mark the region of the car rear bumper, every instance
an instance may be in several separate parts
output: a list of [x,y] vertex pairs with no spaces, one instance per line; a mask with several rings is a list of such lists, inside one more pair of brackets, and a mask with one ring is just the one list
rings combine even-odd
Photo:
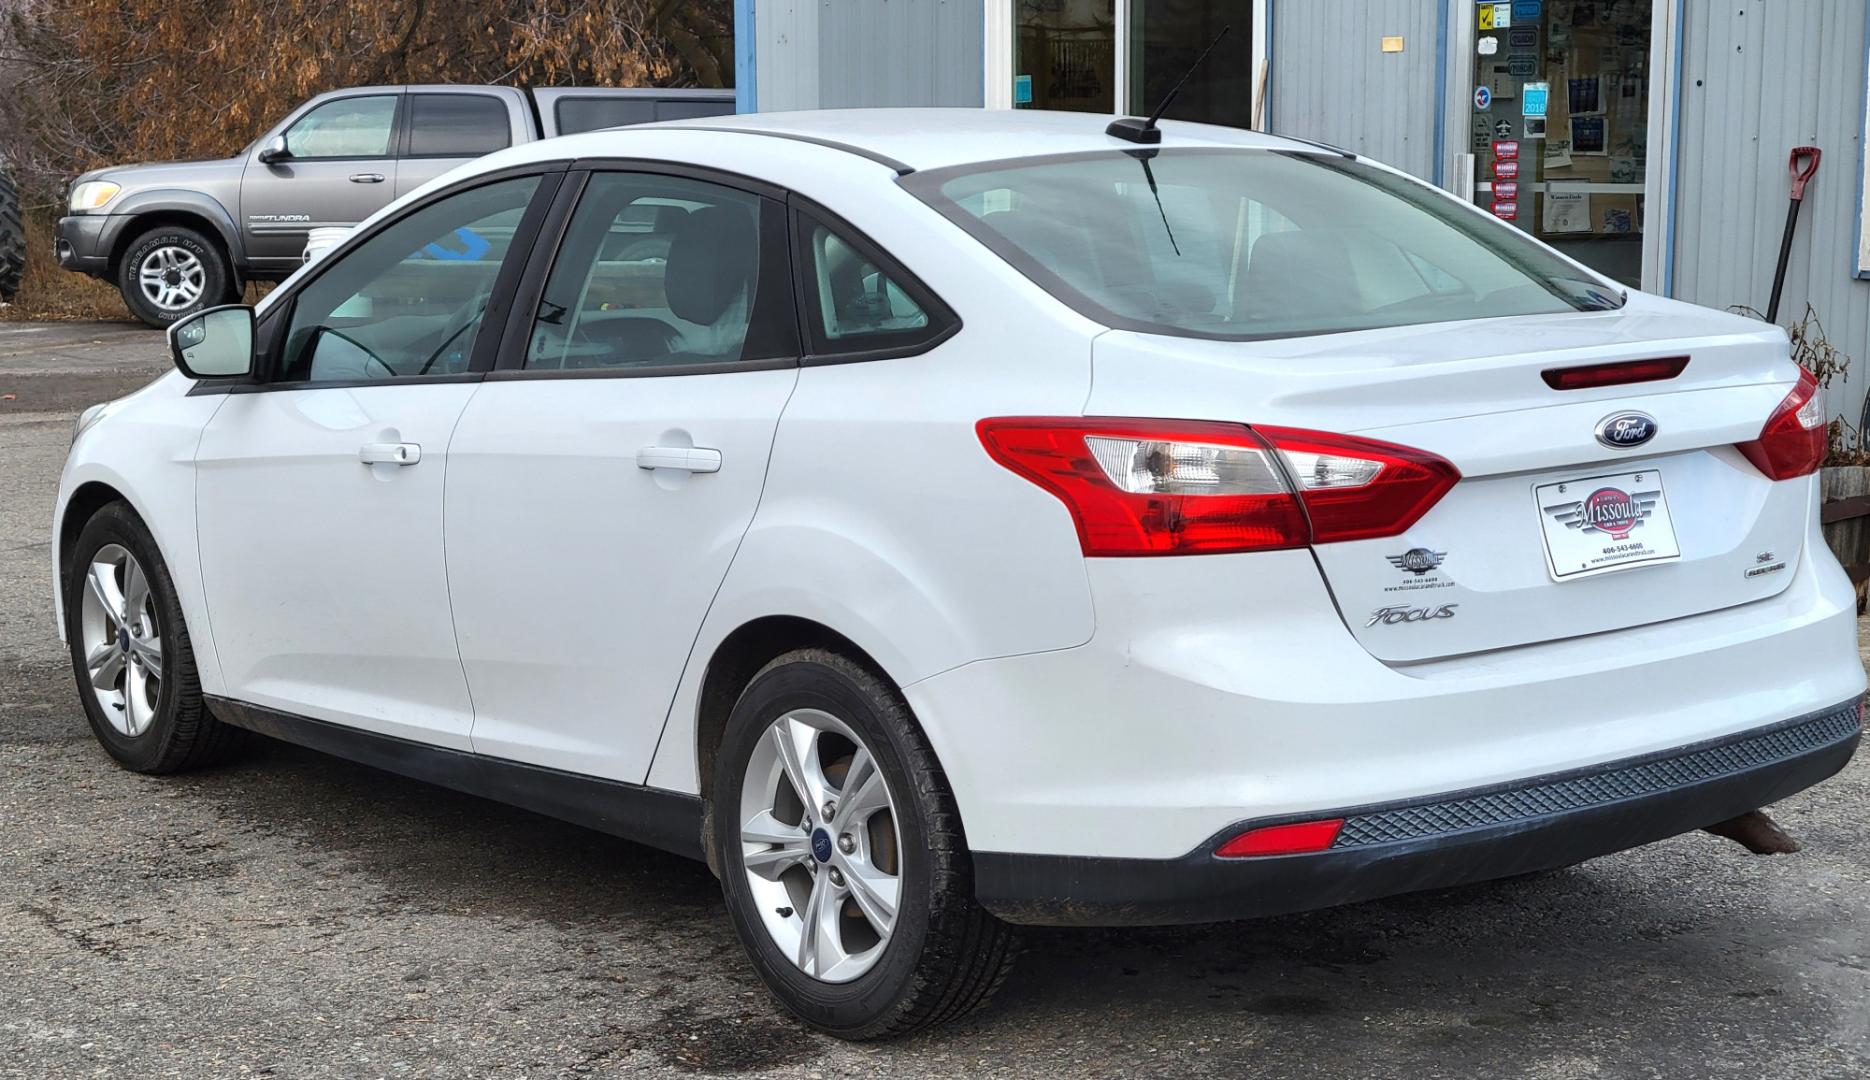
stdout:
[[[1309,910],[1412,891],[1452,886],[1564,866],[1711,825],[1789,796],[1837,773],[1851,757],[1861,737],[1860,700],[1854,699],[1782,722],[1689,746],[1552,775],[1403,802],[1240,822],[1178,859],[1137,859],[975,852],[976,893],[987,910],[1010,922],[1044,925],[1151,925],[1217,921]],[[1342,817],[1344,826],[1330,849],[1315,853],[1251,858],[1221,858],[1213,853],[1222,843],[1246,829],[1292,821]]]
[[945,766],[973,851],[1149,860],[1178,860],[1236,821],[1295,819],[1328,808],[1391,805],[1623,761],[1747,732],[1856,698],[1865,690],[1865,668],[1858,654],[1854,589],[1819,537],[1814,514],[1810,539],[1781,594],[1751,603],[1605,633],[1411,665],[1384,665],[1352,640],[1307,551],[1171,559],[1087,560],[1099,620],[1093,638],[1082,647],[976,661],[903,687],[905,695]]

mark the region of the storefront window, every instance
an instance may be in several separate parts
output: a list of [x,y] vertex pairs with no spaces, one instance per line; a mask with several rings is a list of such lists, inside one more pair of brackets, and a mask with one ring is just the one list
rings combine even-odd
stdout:
[[1633,285],[1640,281],[1645,210],[1643,194],[1649,147],[1647,128],[1653,0],[1522,0],[1478,5],[1475,80],[1470,148],[1476,157],[1477,200],[1494,213],[1610,277]]
[[1168,92],[1224,28],[1230,28],[1227,38],[1193,73],[1165,114],[1169,118],[1247,128],[1252,126],[1252,0],[1131,0],[1129,7],[1129,68],[1127,113],[1146,115],[1154,110]]
[[1115,0],[1015,0],[1015,107],[1109,113],[1115,109]]

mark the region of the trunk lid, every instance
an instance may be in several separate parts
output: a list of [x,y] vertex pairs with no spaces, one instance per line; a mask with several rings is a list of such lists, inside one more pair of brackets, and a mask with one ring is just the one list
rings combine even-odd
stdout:
[[[1438,453],[1459,468],[1463,479],[1402,536],[1313,546],[1314,556],[1349,630],[1374,656],[1386,662],[1407,663],[1596,633],[1686,616],[1772,596],[1789,584],[1809,525],[1811,480],[1772,482],[1734,448],[1752,439],[1797,380],[1783,331],[1755,321],[1635,293],[1623,310],[1497,319],[1260,342],[1220,342],[1113,331],[1096,339],[1088,415],[1224,420],[1360,435]],[[1541,377],[1550,368],[1675,356],[1691,358],[1680,376],[1664,381],[1558,392]],[[1600,423],[1628,411],[1654,419],[1654,437],[1632,449],[1606,447],[1595,435]],[[1608,568],[1589,566],[1601,558],[1633,560]]]

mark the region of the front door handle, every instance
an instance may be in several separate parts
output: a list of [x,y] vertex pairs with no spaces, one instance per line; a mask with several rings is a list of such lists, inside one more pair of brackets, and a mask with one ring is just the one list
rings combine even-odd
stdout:
[[402,466],[409,466],[418,463],[421,458],[420,445],[412,443],[371,443],[359,448],[359,460],[366,465],[386,464]]
[[639,468],[650,470],[663,468],[684,470],[695,473],[714,473],[720,470],[722,463],[722,456],[719,450],[706,448],[649,446],[640,449],[635,457]]
[[369,184],[381,183],[386,179],[385,175],[380,173],[358,173],[349,175],[349,180],[354,183]]

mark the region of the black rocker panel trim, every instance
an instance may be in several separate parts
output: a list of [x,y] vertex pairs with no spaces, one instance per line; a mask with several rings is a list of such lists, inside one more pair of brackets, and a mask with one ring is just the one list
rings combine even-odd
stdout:
[[697,860],[702,859],[702,802],[699,797],[454,750],[272,710],[221,697],[208,696],[207,705],[217,719],[254,732],[414,779],[508,804]]

